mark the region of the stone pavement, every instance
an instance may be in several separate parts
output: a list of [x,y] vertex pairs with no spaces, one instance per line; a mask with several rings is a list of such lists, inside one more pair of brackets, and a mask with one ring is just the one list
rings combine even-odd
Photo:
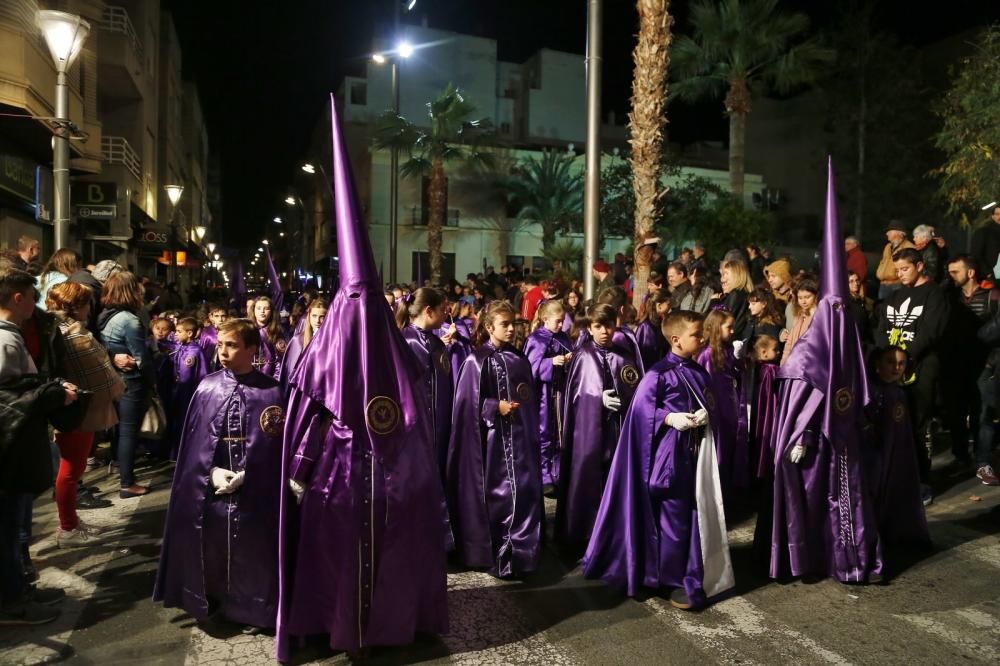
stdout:
[[[376,649],[369,660],[374,664],[669,664],[674,663],[787,664],[997,663],[1000,646],[1000,488],[982,487],[967,472],[950,474],[937,458],[938,496],[928,513],[934,545],[932,552],[909,554],[906,561],[895,563],[888,586],[848,587],[832,581],[776,583],[757,576],[751,552],[753,520],[737,524],[730,532],[738,586],[735,594],[697,615],[675,610],[660,597],[628,601],[595,582],[582,579],[573,563],[562,561],[552,549],[546,549],[541,570],[524,582],[502,582],[479,572],[452,571],[448,581],[452,632],[442,637],[426,637],[406,648]],[[140,500],[114,500],[114,507],[82,513],[89,522],[115,528],[113,539],[96,548],[61,550],[55,546],[56,512],[51,500],[38,500],[35,513],[36,540],[31,549],[44,585],[63,587],[69,595],[58,622],[30,629],[0,629],[0,665],[60,662],[75,664],[212,664],[273,664],[273,639],[266,635],[244,635],[235,627],[198,627],[188,615],[150,602],[168,491],[170,468],[140,470],[140,480],[152,479],[157,491]],[[348,663],[344,654],[333,654],[319,641],[307,643],[296,654],[296,663]],[[117,482],[102,469],[88,474],[87,482],[112,492]]]

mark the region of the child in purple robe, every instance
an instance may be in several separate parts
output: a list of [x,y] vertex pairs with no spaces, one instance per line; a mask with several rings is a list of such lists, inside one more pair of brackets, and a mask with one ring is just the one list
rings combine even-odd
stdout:
[[[217,350],[223,370],[207,377],[198,387],[183,423],[183,438],[176,465],[153,598],[168,607],[181,607],[200,621],[217,609],[227,620],[255,627],[275,627],[278,605],[278,508],[283,486],[282,471],[283,395],[277,382],[253,369],[253,361],[260,332],[249,320],[237,319],[220,325]],[[183,321],[178,324],[178,337],[184,336]]]
[[535,316],[540,325],[528,338],[525,344],[524,353],[531,365],[538,405],[539,438],[542,470],[542,482],[544,486],[555,486],[559,474],[559,450],[562,433],[560,411],[567,367],[572,356],[572,345],[567,334],[561,330],[565,313],[562,302],[550,299],[539,306]]
[[261,344],[254,361],[254,366],[266,375],[277,379],[280,375],[282,362],[287,346],[287,341],[285,333],[273,310],[272,300],[265,296],[254,299],[253,308],[253,321],[259,328],[261,339]]
[[635,332],[644,367],[648,368],[664,357],[669,350],[669,347],[661,332],[662,319],[669,312],[671,295],[666,290],[652,294],[645,304],[645,312]]
[[288,393],[289,381],[303,354],[325,320],[330,305],[325,298],[314,298],[306,307],[301,320],[301,329],[298,333],[294,334],[288,344],[278,378],[286,394]]
[[872,501],[882,543],[908,543],[926,546],[931,543],[921,495],[919,472],[907,398],[900,383],[907,369],[908,357],[903,349],[894,346],[877,351],[874,356],[875,378],[870,385],[870,401],[865,410],[870,424],[866,431],[865,476],[868,482],[868,494]]
[[203,326],[198,336],[198,341],[203,351],[206,363],[206,367],[209,372],[214,371],[217,367],[216,351],[217,341],[217,332],[219,327],[228,320],[229,316],[227,309],[221,305],[215,305],[210,307],[208,314],[210,325]]
[[150,324],[151,337],[149,341],[156,379],[157,392],[164,405],[168,405],[172,397],[175,378],[174,359],[173,354],[177,344],[170,339],[173,334],[174,326],[170,320],[165,318],[156,318]]
[[613,340],[613,344],[622,356],[631,358],[633,363],[640,371],[644,371],[643,362],[636,334],[626,323],[626,312],[629,307],[626,291],[622,288],[616,286],[607,288],[601,291],[596,300],[596,304],[607,304],[613,308],[617,315],[616,327]]
[[189,317],[180,320],[175,327],[176,346],[173,353],[174,385],[169,405],[164,405],[168,416],[168,439],[170,443],[170,459],[176,460],[182,433],[181,429],[191,400],[199,383],[206,376],[206,365],[202,349],[195,338],[198,328],[197,320]]
[[601,495],[621,432],[622,420],[630,404],[641,375],[633,360],[622,355],[612,344],[617,318],[612,306],[599,304],[591,307],[587,314],[588,338],[577,350],[570,365],[566,382],[558,498],[555,522],[555,537],[572,551],[585,548],[600,506]]
[[717,437],[716,442],[719,473],[727,505],[749,489],[750,474],[749,455],[749,420],[746,397],[742,390],[744,362],[736,358],[733,343],[735,318],[733,314],[723,309],[714,309],[706,317],[703,324],[707,344],[698,357],[698,362],[708,372],[714,396],[718,403],[718,410],[715,422]]
[[752,356],[753,362],[753,403],[754,407],[751,411],[751,446],[750,461],[754,477],[758,479],[769,479],[773,466],[773,452],[771,445],[778,394],[776,381],[779,368],[779,351],[780,343],[777,338],[769,335],[759,335],[753,342]]
[[539,561],[543,506],[536,401],[530,362],[513,347],[515,311],[507,301],[494,301],[488,305],[480,319],[475,340],[480,343],[462,366],[456,394],[446,472],[448,504],[457,549],[465,566],[487,568],[492,575],[505,578],[528,574],[536,569]]
[[634,597],[643,587],[657,590],[671,587],[670,603],[680,609],[698,609],[734,585],[714,443],[714,424],[719,415],[707,372],[695,361],[702,344],[702,317],[692,311],[675,311],[666,316],[662,330],[672,350],[641,379],[623,424],[622,433],[604,490],[594,528],[583,562],[583,573],[589,578],[598,578]]

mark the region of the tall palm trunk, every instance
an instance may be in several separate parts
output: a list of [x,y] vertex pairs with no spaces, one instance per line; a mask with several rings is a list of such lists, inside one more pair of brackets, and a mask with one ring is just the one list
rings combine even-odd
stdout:
[[725,100],[726,109],[729,116],[730,126],[729,167],[731,193],[735,200],[742,206],[744,197],[745,168],[744,164],[745,152],[745,136],[747,117],[751,109],[751,96],[745,76],[735,74],[730,81],[730,87]]
[[541,225],[542,227],[542,236],[543,254],[550,250],[555,243],[557,221],[553,220],[543,220]]
[[443,161],[439,158],[433,158],[429,187],[429,199],[428,244],[431,284],[439,287],[442,283],[442,271],[443,257],[442,253],[443,237],[443,229],[447,212],[445,208],[446,194],[445,190],[446,182],[443,165]]
[[637,0],[640,25],[638,40],[633,53],[634,69],[632,108],[629,116],[630,122],[632,151],[630,159],[633,172],[633,186],[635,197],[635,285],[633,293],[633,305],[638,309],[645,300],[652,259],[652,246],[644,243],[655,235],[656,211],[662,162],[663,127],[665,123],[666,84],[671,36],[672,18],[669,14],[669,0]]

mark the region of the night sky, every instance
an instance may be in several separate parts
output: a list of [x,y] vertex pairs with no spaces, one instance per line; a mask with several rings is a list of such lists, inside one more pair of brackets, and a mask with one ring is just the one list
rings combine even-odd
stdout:
[[[227,245],[254,244],[270,218],[283,212],[282,203],[329,91],[335,90],[344,74],[362,74],[375,27],[392,21],[392,0],[300,0],[296,2],[164,0],[163,7],[173,13],[184,55],[184,77],[197,82],[209,129],[211,149],[222,157],[224,234]],[[498,39],[499,59],[520,62],[542,47],[580,53],[585,50],[586,0],[418,0],[416,11],[402,20],[418,23],[426,16],[429,26]],[[951,0],[944,5],[898,0],[877,1],[880,25],[907,43],[922,45],[957,32],[1000,20],[1000,3],[993,0]],[[631,52],[637,20],[633,3],[623,0],[605,0],[604,114],[613,109],[620,119],[627,114],[631,74]],[[673,140],[722,139],[726,131],[718,104],[695,110],[671,107],[670,130]],[[786,7],[807,11],[818,30],[829,24],[837,7],[851,4],[842,0],[785,0]],[[674,31],[683,31],[688,2],[673,1],[671,11],[677,19]],[[705,125],[704,117],[720,112],[718,123]]]

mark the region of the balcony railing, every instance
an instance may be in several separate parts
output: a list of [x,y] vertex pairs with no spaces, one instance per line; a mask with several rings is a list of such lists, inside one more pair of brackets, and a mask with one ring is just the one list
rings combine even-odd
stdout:
[[[415,226],[428,226],[429,209],[413,206],[411,210],[411,223]],[[447,209],[445,226],[450,227],[459,227],[460,209],[450,208]]]
[[118,136],[110,136],[104,135],[101,142],[102,158],[106,164],[119,164],[124,166],[130,171],[137,181],[142,182],[142,162],[138,155],[125,138]]
[[136,53],[137,58],[140,63],[144,62],[142,41],[139,38],[137,33],[127,11],[124,7],[116,6],[108,6],[103,10],[100,26],[101,30],[122,34],[128,39]]

